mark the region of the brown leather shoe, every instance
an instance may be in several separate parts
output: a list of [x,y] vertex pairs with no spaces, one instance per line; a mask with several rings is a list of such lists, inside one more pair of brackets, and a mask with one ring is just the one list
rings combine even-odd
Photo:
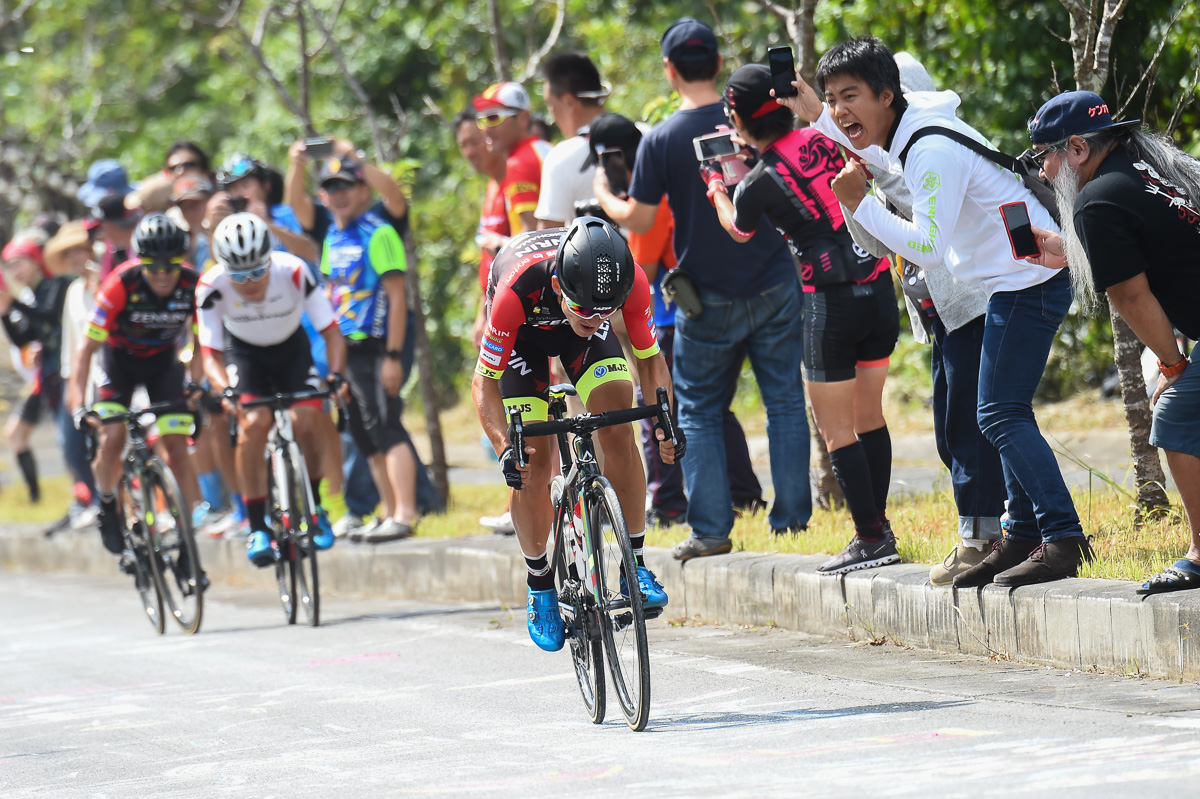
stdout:
[[977,565],[955,576],[952,582],[956,588],[972,588],[990,584],[997,575],[1024,562],[1040,544],[1040,540],[1009,537],[1006,536],[995,543],[990,553]]
[[1005,587],[1014,587],[1052,581],[1075,576],[1081,563],[1092,560],[1093,554],[1089,543],[1085,536],[1077,536],[1057,541],[1048,542],[1037,547],[1027,560],[995,576],[994,582]]

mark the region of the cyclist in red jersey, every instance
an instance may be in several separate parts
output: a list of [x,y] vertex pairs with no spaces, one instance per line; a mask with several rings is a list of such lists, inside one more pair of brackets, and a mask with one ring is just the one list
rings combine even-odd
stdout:
[[[187,235],[163,214],[151,214],[140,221],[132,243],[140,258],[121,264],[101,283],[87,327],[85,340],[77,353],[71,376],[69,396],[78,426],[86,423],[85,401],[93,357],[99,350],[101,370],[96,379],[94,410],[101,416],[127,412],[135,389],[145,387],[151,404],[185,400],[186,367],[178,358],[178,348],[192,327],[198,273],[182,259],[187,250]],[[124,548],[115,494],[127,432],[123,425],[110,425],[100,428],[100,447],[94,470],[100,502],[99,526],[106,549],[118,555]],[[187,438],[193,431],[193,416],[189,413],[162,415],[157,420],[164,459],[177,479],[189,512],[199,499],[199,487],[188,455]]]
[[[506,413],[516,408],[528,422],[548,418],[549,358],[558,357],[588,411],[594,414],[633,406],[632,377],[607,319],[621,310],[635,352],[638,375],[643,391],[652,397],[660,386],[671,392],[670,372],[657,344],[647,279],[634,262],[625,241],[609,224],[592,217],[580,217],[569,227],[526,233],[514,238],[493,261],[488,291],[489,316],[471,389],[482,425],[496,452],[509,487],[512,518],[527,563],[529,594],[528,628],[533,642],[546,651],[560,650],[566,640],[545,545],[552,525],[552,507],[548,491],[553,465],[553,447],[526,445],[527,466],[519,467],[509,440]],[[650,609],[666,606],[667,596],[642,559],[645,525],[645,474],[632,424],[600,429],[596,436],[605,455],[604,471],[613,484],[622,505],[638,565],[638,584]],[[667,464],[683,454],[683,440],[677,449],[658,431],[660,453]]]

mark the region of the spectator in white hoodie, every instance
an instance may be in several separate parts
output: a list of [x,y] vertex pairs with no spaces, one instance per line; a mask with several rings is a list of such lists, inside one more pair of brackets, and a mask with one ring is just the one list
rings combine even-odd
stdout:
[[877,198],[866,194],[868,171],[859,161],[850,161],[831,187],[860,226],[890,249],[923,268],[932,269],[944,261],[956,279],[981,285],[988,296],[980,369],[977,417],[981,431],[1000,453],[1010,502],[1004,536],[982,562],[954,577],[956,587],[976,587],[992,582],[1010,587],[1072,577],[1090,552],[1068,489],[1033,414],[1032,401],[1055,335],[1072,301],[1069,274],[1014,258],[998,206],[1023,201],[1036,228],[1057,231],[1053,218],[1016,175],[945,135],[914,134],[927,127],[950,129],[990,148],[985,138],[955,115],[960,99],[951,91],[902,93],[894,55],[875,37],[846,41],[823,55],[815,78],[828,106],[797,76],[798,96],[786,101],[800,116],[853,151],[871,170],[900,175],[912,195],[912,221],[888,210]]

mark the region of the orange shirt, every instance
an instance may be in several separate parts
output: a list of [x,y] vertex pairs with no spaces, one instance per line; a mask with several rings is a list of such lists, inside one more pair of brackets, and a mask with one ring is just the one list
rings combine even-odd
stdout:
[[649,264],[659,264],[667,270],[673,269],[678,263],[673,249],[674,219],[665,196],[659,205],[652,228],[644,234],[629,233],[628,243],[635,262],[642,265]]

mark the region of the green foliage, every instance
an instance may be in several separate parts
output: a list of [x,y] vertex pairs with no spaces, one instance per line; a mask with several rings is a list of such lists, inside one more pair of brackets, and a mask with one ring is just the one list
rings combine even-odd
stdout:
[[[282,166],[289,143],[305,129],[235,27],[214,25],[231,7],[221,0],[38,0],[17,20],[0,28],[0,137],[31,157],[82,177],[89,162],[100,156],[117,156],[135,177],[157,170],[167,143],[178,138],[195,139],[220,159],[244,151]],[[368,0],[313,0],[377,116],[387,157],[409,188],[440,398],[451,403],[470,369],[469,331],[477,305],[475,227],[484,184],[459,157],[446,121],[496,78],[488,4],[474,0],[415,0],[390,5]],[[1025,149],[1025,122],[1056,87],[1073,88],[1068,18],[1060,3],[1028,0],[912,0],[906,3],[825,0],[816,7],[817,52],[851,35],[874,33],[897,50],[909,50],[925,64],[936,83],[963,96],[962,115],[1009,152]],[[614,89],[608,108],[655,123],[678,107],[663,78],[659,42],[662,31],[679,16],[695,15],[713,22],[726,57],[719,83],[739,64],[763,60],[767,46],[787,41],[784,25],[750,0],[716,0],[707,4],[637,0],[566,0],[565,23],[554,49],[587,50]],[[1166,125],[1200,62],[1200,6],[1187,0],[1140,0],[1119,23],[1113,49],[1114,76],[1105,92],[1111,104],[1133,97],[1127,115],[1145,116],[1154,126]],[[372,138],[365,113],[314,20],[307,18],[309,73],[307,111],[318,134],[345,136],[371,151]],[[261,55],[295,105],[301,103],[300,3],[244,0],[233,19],[250,38],[262,19]],[[1111,356],[1111,336],[1103,320],[1070,320],[1047,372],[1047,393],[1058,396],[1093,381]],[[544,0],[499,0],[503,46],[514,76],[522,76],[554,23],[555,3]],[[918,349],[901,347],[895,370],[900,384],[928,373]],[[1177,134],[1182,142],[1200,152],[1200,108],[1194,103],[1182,112]],[[1183,10],[1157,63],[1156,80],[1134,87],[1164,36],[1173,12]],[[541,93],[537,74],[525,81],[536,99]]]

